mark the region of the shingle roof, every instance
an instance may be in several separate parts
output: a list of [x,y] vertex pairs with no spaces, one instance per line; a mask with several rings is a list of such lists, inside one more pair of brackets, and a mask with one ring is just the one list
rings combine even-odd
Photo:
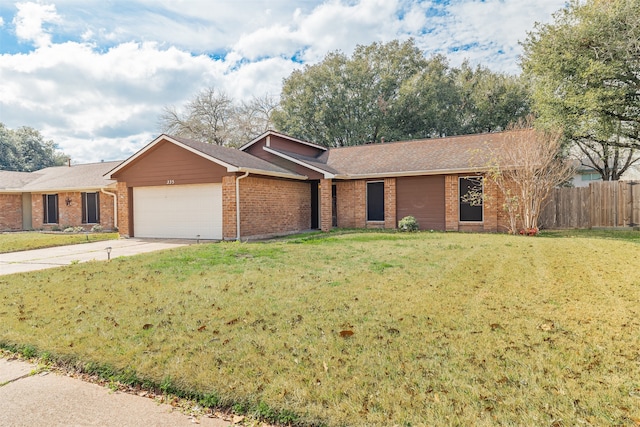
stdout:
[[37,178],[38,174],[37,173],[8,171],[0,171],[0,191],[7,190],[13,190],[21,188],[29,182]]
[[274,173],[292,175],[298,175],[291,171],[285,169],[252,155],[238,149],[221,146],[202,142],[180,137],[166,135],[170,138],[230,165],[243,169],[250,169],[270,173]]
[[31,173],[35,177],[18,189],[23,192],[57,191],[105,188],[112,185],[117,181],[104,178],[103,175],[120,163],[120,161],[114,161],[110,162],[105,162],[66,166],[50,167]]
[[277,153],[283,156],[290,157],[306,164],[327,172],[331,174],[339,174],[340,172],[332,167],[326,164],[326,157],[324,152],[322,156],[317,158],[303,155],[269,147],[269,151]]
[[513,132],[502,132],[449,137],[365,145],[332,149],[320,156],[317,160],[338,171],[342,174],[350,176],[366,176],[380,174],[407,173],[414,172],[433,173],[449,171],[458,171],[462,172],[486,169],[492,157],[498,153],[503,145],[514,141]]

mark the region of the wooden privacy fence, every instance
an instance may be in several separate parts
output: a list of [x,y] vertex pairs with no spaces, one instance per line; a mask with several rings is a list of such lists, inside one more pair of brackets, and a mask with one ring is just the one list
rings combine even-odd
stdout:
[[543,228],[552,229],[573,228],[610,227],[635,227],[640,226],[640,181],[608,181],[606,182],[591,182],[589,187],[571,188],[558,188],[553,191],[540,217],[540,223]]

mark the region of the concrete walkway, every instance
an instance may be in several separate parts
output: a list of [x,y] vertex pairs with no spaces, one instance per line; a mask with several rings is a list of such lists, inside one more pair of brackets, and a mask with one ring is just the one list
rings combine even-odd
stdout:
[[191,242],[176,240],[160,240],[131,238],[87,243],[49,248],[0,254],[0,275],[2,275],[46,269],[81,262],[85,262],[93,260],[107,260],[108,256],[106,248],[111,247],[111,258],[126,256],[183,246]]
[[42,426],[185,426],[200,425],[210,427],[225,427],[231,424],[218,418],[196,417],[183,414],[167,404],[160,404],[149,398],[113,391],[101,386],[70,377],[51,372],[38,372],[35,365],[18,360],[8,360],[0,357],[0,425],[33,427]]

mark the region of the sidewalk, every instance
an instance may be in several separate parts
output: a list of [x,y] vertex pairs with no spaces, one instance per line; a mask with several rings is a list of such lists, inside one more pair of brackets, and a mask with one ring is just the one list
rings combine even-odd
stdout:
[[0,357],[0,425],[33,427],[44,426],[117,426],[121,427],[154,426],[188,426],[199,425],[207,427],[227,427],[233,425],[218,418],[201,417],[198,418],[180,413],[168,404],[160,404],[149,398],[119,392],[74,378],[47,371],[38,372],[35,365],[19,360],[8,360]]
[[[109,256],[113,258],[184,246],[192,242],[180,241],[139,239],[131,238],[95,242],[33,250],[0,254],[0,275],[39,270],[95,260],[107,260]],[[110,254],[107,253],[106,247],[112,248]]]

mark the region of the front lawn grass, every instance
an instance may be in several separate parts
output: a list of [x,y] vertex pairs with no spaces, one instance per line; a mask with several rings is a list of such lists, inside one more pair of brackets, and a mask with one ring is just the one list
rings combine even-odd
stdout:
[[87,367],[100,366],[103,373],[206,397],[207,402],[298,424],[338,426],[443,425],[635,425],[640,418],[640,248],[637,243],[597,238],[547,238],[498,235],[427,233],[357,233],[322,237],[312,236],[268,243],[225,243],[200,245],[102,262],[90,262],[51,270],[0,277],[0,345]]
[[543,237],[558,238],[595,238],[606,239],[623,240],[633,242],[640,243],[640,231],[629,228],[597,228],[593,229],[575,229],[553,230],[544,230],[539,234]]
[[115,239],[119,238],[118,233],[79,233],[67,234],[51,233],[29,232],[12,232],[8,233],[0,233],[0,253],[4,253],[35,249],[59,246],[98,241]]

